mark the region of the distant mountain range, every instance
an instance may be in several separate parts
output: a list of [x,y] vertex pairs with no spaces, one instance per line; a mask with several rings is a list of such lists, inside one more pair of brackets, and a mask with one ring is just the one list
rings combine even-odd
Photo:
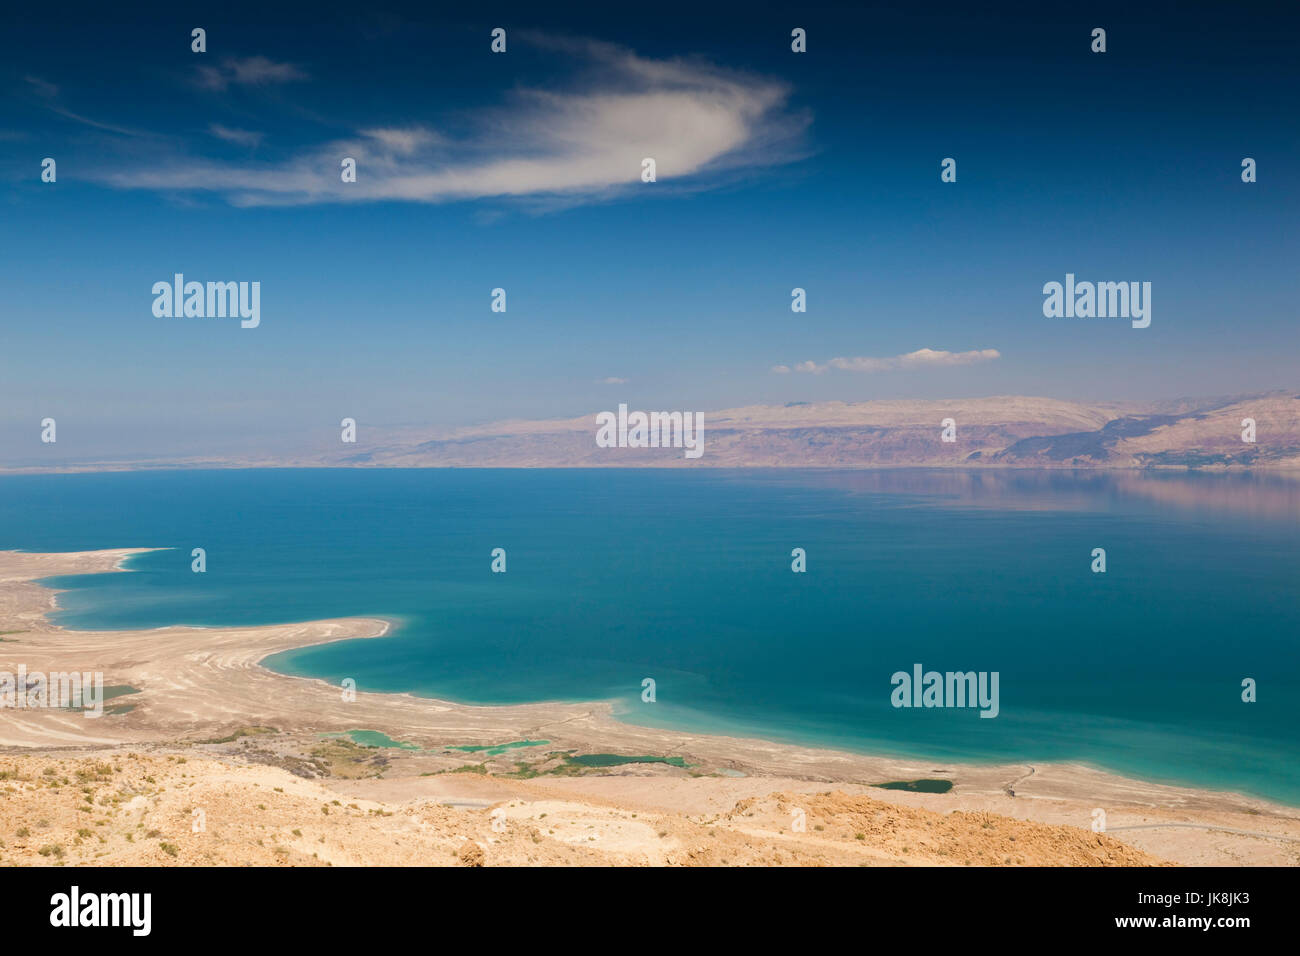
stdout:
[[[783,406],[751,406],[704,413],[704,455],[688,461],[679,448],[600,448],[595,441],[595,415],[552,421],[509,421],[426,435],[393,435],[368,447],[323,454],[319,464],[377,466],[532,467],[656,466],[661,467],[814,467],[869,468],[913,466],[1005,466],[1047,468],[1229,467],[1234,466],[1300,467],[1300,395],[1275,393],[1261,396],[1167,402],[1148,405],[1075,403],[1050,399],[1012,396],[954,400],[794,403]],[[1243,442],[1243,419],[1255,420],[1256,442]],[[942,441],[943,420],[953,419],[956,441]]]
[[[323,429],[317,445],[286,455],[71,463],[55,468],[10,468],[6,470],[83,470],[168,467],[828,467],[841,468],[952,467],[1085,468],[1300,468],[1300,394],[1277,392],[1258,395],[1150,403],[1079,403],[1043,398],[1008,396],[946,400],[791,403],[783,406],[749,406],[704,413],[704,454],[688,460],[680,448],[609,448],[596,445],[596,413],[572,419],[541,421],[514,420],[454,429],[389,428],[359,423],[356,444],[342,443],[337,429]],[[1255,443],[1242,441],[1244,419],[1255,420]],[[942,441],[943,420],[952,419],[956,441]]]

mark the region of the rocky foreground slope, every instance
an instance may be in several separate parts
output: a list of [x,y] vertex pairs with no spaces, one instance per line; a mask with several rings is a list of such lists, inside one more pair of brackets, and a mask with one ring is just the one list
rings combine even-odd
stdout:
[[[1163,861],[1109,836],[1076,827],[1028,822],[981,811],[945,813],[891,804],[837,791],[802,793],[776,792],[741,800],[722,813],[649,812],[578,794],[552,792],[531,782],[515,783],[516,793],[489,806],[463,807],[426,799],[383,801],[355,798],[280,768],[206,757],[108,750],[76,757],[0,756],[0,865],[291,866],[353,865],[466,866],[499,865],[920,865],[1041,866],[1158,865]],[[807,817],[804,830],[792,830],[793,808]]]

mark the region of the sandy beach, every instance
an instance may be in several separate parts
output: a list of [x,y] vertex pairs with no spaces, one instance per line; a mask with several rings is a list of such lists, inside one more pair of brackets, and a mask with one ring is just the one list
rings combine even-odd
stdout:
[[[59,708],[0,710],[0,863],[293,864],[621,864],[1294,865],[1300,861],[1300,810],[1247,796],[1148,783],[1073,764],[958,764],[869,756],[747,739],[645,728],[619,722],[605,702],[479,707],[358,688],[354,701],[326,682],[275,674],[259,663],[271,654],[304,645],[382,635],[388,623],[374,619],[343,619],[247,628],[169,628],[106,632],[70,631],[48,621],[59,594],[36,580],[55,575],[116,572],[134,549],[54,554],[0,552],[0,670],[103,672],[105,685],[134,688],[97,719]],[[881,789],[871,784],[936,778],[953,781],[946,794]],[[680,760],[585,767],[571,758],[594,753]],[[377,731],[403,746],[366,747],[338,733]],[[1091,832],[1097,808],[1105,811],[1106,833]]]

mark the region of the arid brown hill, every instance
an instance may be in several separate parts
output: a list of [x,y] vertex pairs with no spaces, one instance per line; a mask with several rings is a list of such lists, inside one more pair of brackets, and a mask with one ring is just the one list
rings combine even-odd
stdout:
[[[595,415],[567,420],[502,422],[423,436],[410,433],[381,437],[368,447],[324,453],[318,463],[335,465],[433,467],[837,467],[841,468],[986,466],[1053,468],[1231,467],[1240,466],[1300,467],[1300,396],[1289,394],[1171,403],[1160,406],[1089,404],[1013,396],[954,400],[797,403],[785,406],[754,406],[704,413],[705,454],[692,461],[679,449],[600,448],[595,441]],[[1255,421],[1256,441],[1250,444],[1242,439],[1244,419]],[[955,422],[955,442],[942,441],[943,420]]]

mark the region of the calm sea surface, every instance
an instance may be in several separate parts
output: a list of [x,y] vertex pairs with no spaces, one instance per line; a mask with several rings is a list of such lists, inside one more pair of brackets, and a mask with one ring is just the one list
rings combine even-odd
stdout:
[[[352,676],[362,690],[405,691],[474,703],[614,699],[626,721],[925,757],[939,770],[947,760],[1079,761],[1145,778],[1240,790],[1300,805],[1300,485],[1280,477],[1001,472],[738,472],[699,470],[267,470],[0,477],[0,549],[47,551],[127,547],[169,548],[131,560],[135,573],[51,579],[64,589],[60,624],[87,629],[259,624],[353,615],[384,616],[398,623],[392,636],[285,653],[267,661],[276,670],[337,680]],[[920,663],[926,670],[999,672],[1000,714],[987,720],[970,708],[893,708],[891,675]],[[207,574],[189,571],[194,547],[207,549]],[[507,574],[490,573],[491,550],[507,551]],[[793,548],[806,549],[807,573],[791,573]],[[1241,701],[1243,678],[1258,682],[1258,703]],[[1106,549],[1107,573],[1091,572],[1093,548]],[[656,681],[657,703],[641,702],[642,680]]]

